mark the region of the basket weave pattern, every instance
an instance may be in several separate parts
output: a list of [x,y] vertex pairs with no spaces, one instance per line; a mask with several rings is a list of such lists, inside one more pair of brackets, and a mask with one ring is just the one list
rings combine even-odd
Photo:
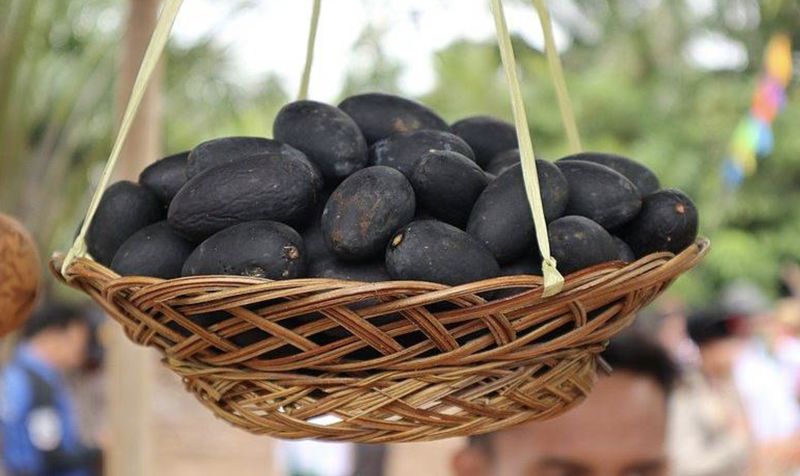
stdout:
[[286,438],[317,438],[365,442],[428,440],[493,431],[525,421],[553,417],[580,401],[592,389],[597,355],[608,340],[630,324],[636,311],[659,295],[678,275],[694,266],[709,248],[703,238],[678,255],[655,253],[628,265],[616,262],[587,269],[569,276],[561,293],[542,299],[541,278],[532,276],[501,277],[454,287],[430,283],[406,281],[364,283],[325,279],[276,281],[236,276],[208,276],[166,280],[142,277],[121,277],[91,260],[79,258],[62,278],[58,272],[60,257],[51,262],[54,273],[98,302],[122,327],[132,341],[161,350],[165,364],[182,377],[188,389],[218,416],[248,431]]

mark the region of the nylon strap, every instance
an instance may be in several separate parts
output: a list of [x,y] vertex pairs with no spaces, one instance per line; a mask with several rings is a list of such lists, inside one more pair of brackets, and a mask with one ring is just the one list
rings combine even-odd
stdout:
[[582,151],[581,143],[570,99],[568,94],[561,61],[556,48],[553,33],[552,24],[545,0],[532,0],[537,12],[542,27],[545,43],[545,51],[549,66],[550,73],[554,84],[561,115],[562,122],[565,129],[569,144],[571,153],[575,154]]
[[302,76],[301,83],[297,99],[302,100],[306,99],[308,95],[308,91],[311,72],[314,55],[314,50],[320,12],[320,8],[321,0],[314,0],[307,43],[305,64]]
[[546,223],[544,215],[533,147],[521,92],[517,75],[516,62],[506,22],[501,0],[491,0],[492,10],[495,22],[497,40],[508,84],[513,115],[518,139],[521,162],[526,193],[532,213],[535,229],[536,239],[543,259],[542,264],[543,279],[544,283],[543,296],[550,296],[558,293],[563,288],[564,278],[556,268],[556,261],[551,255]]
[[108,185],[124,144],[145,92],[153,73],[165,47],[173,24],[183,0],[165,0],[164,5],[143,58],[115,140],[110,154],[97,187],[92,197],[79,233],[64,260],[61,270],[62,275],[66,275],[66,271],[76,258],[85,256],[87,252],[85,238],[89,226],[94,216],[103,193]]

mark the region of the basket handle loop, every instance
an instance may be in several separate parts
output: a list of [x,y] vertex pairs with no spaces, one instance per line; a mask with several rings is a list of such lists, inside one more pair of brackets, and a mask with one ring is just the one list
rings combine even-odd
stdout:
[[575,154],[582,151],[581,142],[567,89],[562,66],[555,44],[553,33],[552,24],[545,0],[532,0],[534,6],[537,11],[541,26],[543,31],[545,51],[548,62],[550,74],[554,84],[564,129],[565,129],[571,153]]
[[502,0],[491,0],[492,10],[496,28],[496,35],[509,90],[511,103],[519,146],[521,165],[526,193],[532,213],[537,241],[542,258],[542,268],[544,285],[543,296],[550,296],[558,293],[563,288],[564,278],[556,268],[556,261],[551,255],[546,223],[543,210],[539,183],[532,142],[517,74],[515,58],[502,6]]
[[183,0],[165,0],[162,10],[143,58],[113,146],[99,182],[92,197],[79,233],[64,259],[61,272],[64,276],[72,263],[76,258],[85,256],[87,252],[85,238],[87,231],[96,211],[103,193],[108,185],[133,121],[140,105],[148,84],[165,47],[173,24]]
[[301,100],[307,99],[308,95],[308,91],[311,72],[314,55],[314,50],[320,12],[321,0],[314,0],[312,10],[307,43],[305,64],[301,80],[300,88],[296,99]]

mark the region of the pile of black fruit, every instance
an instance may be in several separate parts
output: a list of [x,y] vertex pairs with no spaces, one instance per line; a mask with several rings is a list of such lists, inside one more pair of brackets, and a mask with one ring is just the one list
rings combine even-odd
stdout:
[[[91,256],[120,274],[172,278],[180,276],[228,274],[278,279],[317,277],[364,281],[419,280],[455,285],[502,275],[540,274],[534,226],[524,188],[514,126],[486,116],[469,117],[449,125],[428,107],[403,98],[382,94],[366,94],[348,97],[338,107],[312,101],[299,101],[286,105],[274,120],[274,140],[254,137],[228,137],[207,141],[186,152],[164,158],[143,170],[138,184],[120,181],[106,190],[86,237]],[[536,161],[552,253],[564,275],[600,263],[618,260],[627,262],[656,251],[680,252],[696,239],[698,214],[690,199],[676,189],[661,189],[657,177],[643,165],[618,155],[582,153],[551,162]]]

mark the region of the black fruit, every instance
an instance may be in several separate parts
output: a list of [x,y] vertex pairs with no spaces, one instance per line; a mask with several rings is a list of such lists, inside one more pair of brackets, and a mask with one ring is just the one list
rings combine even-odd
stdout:
[[164,211],[163,206],[155,195],[147,189],[137,184],[127,181],[121,181],[112,185],[105,190],[87,232],[85,240],[90,255],[98,262],[106,266],[110,265],[119,247],[133,234],[146,226],[163,219]]
[[[501,266],[499,276],[506,276],[529,275],[542,276],[541,259],[538,255],[527,255],[511,263]],[[530,289],[531,288],[520,287],[518,288],[507,288],[496,291],[493,297],[495,299],[500,299],[510,297]]]
[[637,217],[621,229],[618,234],[631,248],[638,258],[654,252],[663,251],[678,253],[693,243],[697,235],[698,225],[698,212],[692,201],[682,192],[676,189],[665,189],[649,195],[644,198],[641,211]]
[[499,153],[518,147],[516,132],[514,125],[496,118],[488,116],[473,116],[457,121],[451,125],[453,132],[464,139],[474,150],[478,164],[484,166]]
[[278,141],[261,137],[239,136],[232,136],[213,139],[203,142],[189,152],[187,167],[187,174],[190,178],[208,169],[227,164],[252,155],[276,154],[291,157],[297,157],[303,154],[295,148]]
[[541,259],[539,256],[527,255],[511,263],[501,266],[500,269],[499,276],[533,275],[542,276]]
[[252,221],[233,226],[217,233],[201,243],[187,259],[182,270],[182,276],[207,275],[243,275],[277,280],[304,277],[307,267],[302,239],[296,231],[287,225],[273,221]]
[[631,249],[623,240],[616,236],[612,236],[615,245],[617,250],[617,255],[619,260],[625,263],[629,263],[635,261],[636,258],[635,255]]
[[451,225],[433,220],[412,222],[401,229],[392,239],[386,251],[386,268],[392,278],[402,280],[418,280],[453,285],[457,285],[490,278],[497,276],[500,268],[489,250],[470,235]]
[[339,108],[349,115],[359,126],[368,144],[372,143],[397,133],[408,132],[424,129],[431,129],[449,131],[449,127],[445,121],[429,108],[415,101],[392,95],[380,93],[367,93],[348,97],[339,104]]
[[459,153],[448,151],[430,151],[423,155],[411,172],[409,179],[417,195],[418,204],[426,211],[440,220],[463,229],[467,222],[471,210],[475,202],[488,183],[488,178],[478,165]]
[[367,144],[357,124],[340,109],[330,105],[314,101],[300,100],[286,105],[281,109],[275,119],[273,129],[274,137],[278,140],[286,143],[305,153],[310,160],[318,167],[326,179],[337,182],[366,166],[368,158]]
[[330,258],[310,263],[308,277],[350,280],[352,281],[373,282],[388,281],[390,278],[386,271],[384,261],[381,259],[360,263],[340,261]]
[[181,270],[184,263],[196,246],[178,235],[171,229],[166,221],[159,221],[136,232],[122,244],[115,255],[110,267],[122,276],[145,276],[169,279],[181,276]]
[[556,164],[566,178],[569,185],[569,198],[565,214],[583,216],[591,219],[607,229],[619,226],[631,220],[640,210],[642,201],[640,192],[635,185],[621,174],[605,166],[589,162],[588,161],[560,161]]
[[395,169],[383,166],[372,166],[357,172],[343,181],[339,187],[333,192],[326,205],[322,217],[322,230],[328,249],[340,259],[349,260],[357,260],[373,258],[381,255],[393,233],[399,228],[413,219],[415,211],[415,196],[411,185],[402,173]]
[[139,176],[139,183],[145,187],[158,197],[161,202],[167,207],[172,199],[187,180],[187,158],[190,152],[187,151],[168,156],[155,162],[144,169]]
[[441,150],[458,152],[474,162],[474,153],[464,140],[457,136],[448,132],[433,130],[420,130],[415,132],[400,133],[381,140],[372,145],[370,149],[370,163],[374,165],[383,165],[398,169],[408,177],[416,164],[424,154],[432,150]]
[[[489,183],[476,202],[469,218],[467,231],[490,249],[498,262],[502,264],[510,262],[536,249],[533,217],[525,190],[521,166],[518,163]],[[561,216],[565,209],[568,198],[568,188],[567,181],[557,167],[551,163],[541,160],[536,160],[537,168],[545,219],[549,222]]]
[[263,156],[255,155],[207,170],[190,179],[174,198],[169,208],[168,217],[171,226],[179,233],[191,239],[199,241],[223,229],[239,223],[256,220],[273,220],[293,224],[301,223],[310,216],[314,208],[317,195],[310,170],[301,159],[271,155]]
[[611,154],[591,152],[585,152],[565,157],[559,160],[575,160],[591,162],[606,166],[618,172],[630,180],[639,190],[642,196],[645,196],[656,191],[660,188],[660,183],[656,175],[647,167],[633,160],[622,156]]
[[321,221],[321,217],[328,198],[329,197],[323,194],[318,202],[306,227],[303,228],[301,234],[305,248],[307,261],[310,263],[321,260],[325,258],[332,258],[333,256],[327,248],[322,232]]
[[519,149],[511,149],[506,151],[505,151],[498,154],[484,167],[486,172],[493,175],[498,176],[515,165],[520,163],[520,156]]
[[557,263],[557,268],[563,275],[567,275],[590,266],[619,259],[618,253],[612,237],[604,228],[595,222],[585,217],[572,215],[563,217],[552,222],[548,226],[548,234],[551,252]]

